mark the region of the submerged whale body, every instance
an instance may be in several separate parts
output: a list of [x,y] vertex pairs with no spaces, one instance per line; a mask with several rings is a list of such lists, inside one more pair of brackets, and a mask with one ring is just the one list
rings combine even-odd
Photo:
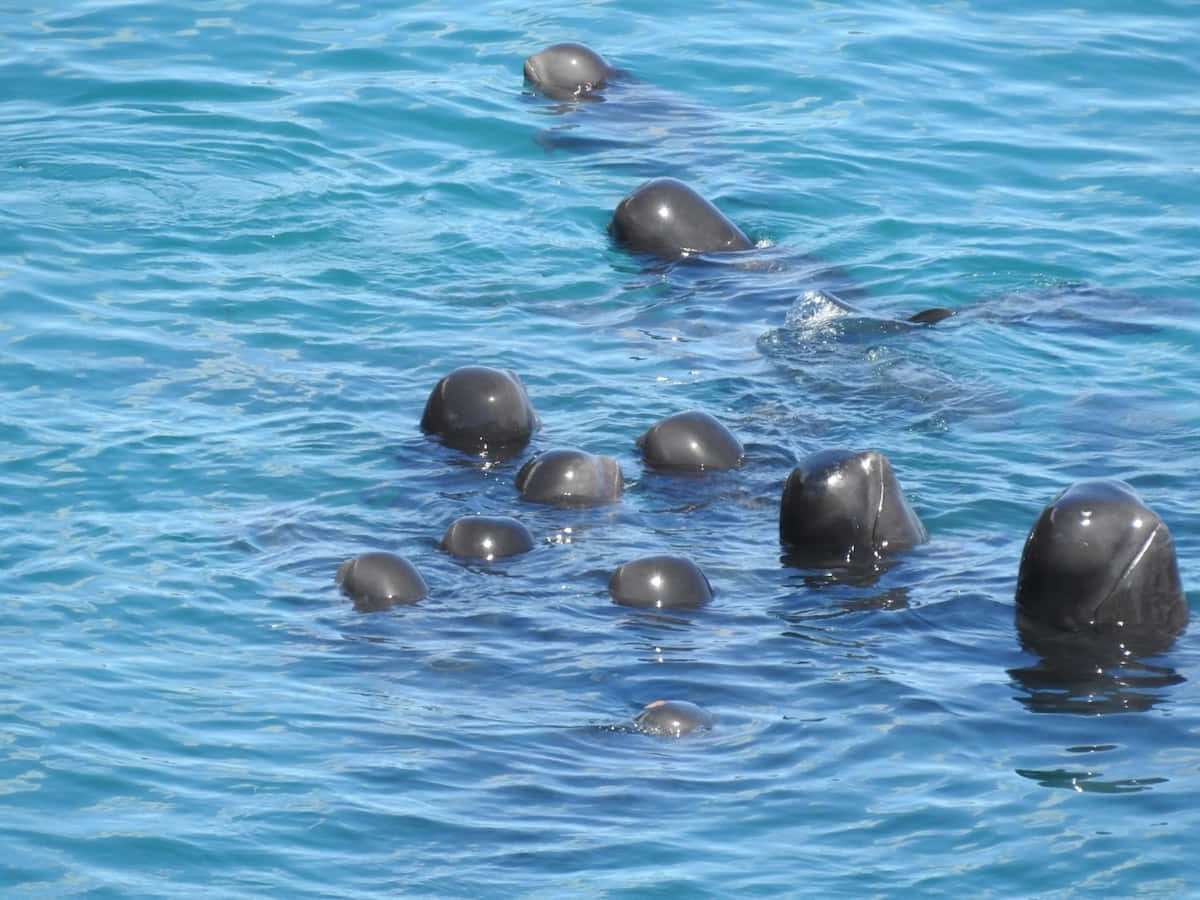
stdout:
[[707,413],[695,409],[671,415],[658,422],[638,438],[636,444],[647,464],[653,468],[670,472],[695,472],[725,470],[735,468],[741,464],[744,454],[742,445],[727,428]]
[[1028,647],[1044,654],[1071,634],[1098,646],[1117,644],[1136,654],[1164,650],[1187,624],[1188,608],[1182,589],[1173,540],[1162,518],[1146,507],[1132,487],[1119,480],[1087,480],[1066,488],[1041,512],[1028,537],[1023,550],[1016,589],[1017,627]]
[[605,87],[610,79],[619,74],[602,56],[582,43],[564,42],[552,45],[530,56],[525,60],[523,70],[526,81],[536,89],[552,99],[565,100],[584,98]]
[[[673,178],[661,177],[645,182],[618,203],[608,227],[609,233],[616,242],[632,252],[646,254],[671,262],[697,254],[722,253],[754,249],[754,243],[712,204],[683,182]],[[818,282],[836,281],[838,294],[822,289],[805,291],[801,296],[820,300],[824,306],[855,314],[854,307],[839,294],[847,290],[859,292],[847,276],[835,267],[819,266],[822,270]],[[901,321],[889,323],[889,328],[908,331],[914,327],[932,325],[956,314],[954,310],[942,307],[932,307],[918,312]],[[813,269],[815,260],[804,255],[804,269]],[[794,283],[788,282],[782,291],[794,297]]]
[[541,425],[516,372],[483,366],[467,366],[453,370],[435,385],[426,403],[420,425],[424,431],[435,435],[452,448],[485,456],[505,456],[514,454],[527,444],[533,432]]
[[712,204],[683,182],[673,178],[663,177],[647,181],[621,200],[615,210],[608,230],[615,240],[633,252],[645,253],[669,260],[700,253],[750,250],[754,243]]
[[708,711],[697,705],[686,701],[660,699],[647,704],[634,720],[635,727],[644,734],[679,738],[697,730],[709,730],[713,724],[713,717]]
[[393,554],[382,552],[370,552],[344,562],[338,569],[335,578],[345,593],[353,599],[355,610],[362,612],[378,611],[396,605],[408,605],[416,603],[427,594],[427,586],[419,573],[407,560]]
[[682,557],[667,555],[657,555],[638,559],[620,566],[610,578],[609,591],[614,602],[621,605],[645,608],[697,608],[712,600],[712,589],[707,577],[692,561]]
[[525,553],[533,548],[533,538],[528,529],[517,519],[506,516],[486,516],[476,515],[458,518],[449,526],[440,543],[440,549],[456,557],[490,560]]
[[790,474],[784,487],[780,505],[780,540],[790,550],[789,560],[800,565],[872,565],[888,555],[927,541],[927,532],[909,504],[887,458],[876,451],[855,452],[837,449],[817,452],[805,458]]
[[543,452],[524,464],[516,476],[515,485],[522,500],[561,507],[582,507],[617,502],[623,493],[623,477],[616,459],[572,448],[559,448]]

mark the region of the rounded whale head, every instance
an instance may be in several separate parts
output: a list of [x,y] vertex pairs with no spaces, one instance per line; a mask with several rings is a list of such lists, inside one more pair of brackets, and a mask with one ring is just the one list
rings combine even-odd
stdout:
[[526,463],[517,473],[515,485],[523,501],[564,507],[582,507],[615,502],[621,497],[623,490],[623,478],[618,462],[610,457],[588,453],[580,449],[561,448],[543,452]]
[[644,734],[679,738],[694,731],[711,729],[714,720],[711,714],[698,705],[685,701],[660,699],[646,705],[634,720],[635,727]]
[[447,529],[440,544],[440,549],[457,557],[491,560],[527,552],[533,548],[533,538],[528,529],[517,519],[506,516],[476,516],[458,517]]
[[514,454],[527,444],[532,434],[541,425],[523,385],[515,372],[482,366],[467,366],[453,370],[436,384],[427,400],[420,426],[425,432],[437,435],[446,445],[456,449],[485,456],[505,456]]
[[1063,491],[1040,513],[1024,546],[1016,589],[1018,630],[1034,645],[1045,631],[1117,634],[1123,644],[1126,637],[1139,649],[1165,649],[1186,624],[1189,610],[1181,586],[1173,540],[1164,522],[1144,504],[1130,485],[1118,480],[1090,480],[1076,483]]
[[741,464],[744,454],[742,445],[727,428],[706,412],[690,410],[668,416],[653,426],[637,439],[637,446],[647,464],[654,468],[666,471],[695,472],[733,469]]
[[666,555],[657,555],[638,559],[620,566],[610,578],[609,591],[614,602],[621,605],[643,608],[695,608],[706,604],[713,596],[711,586],[706,576],[692,561],[682,557]]
[[604,88],[608,79],[616,72],[598,53],[583,44],[571,42],[565,42],[552,45],[528,57],[524,64],[524,75],[529,84],[552,99],[567,100],[582,97]]
[[370,552],[344,562],[337,571],[335,578],[345,593],[353,599],[355,609],[363,613],[385,609],[395,605],[412,605],[427,595],[427,586],[419,573],[407,560],[393,554],[382,552]]
[[873,564],[886,555],[911,547],[927,540],[927,532],[909,504],[887,458],[874,450],[857,453],[845,450],[826,450],[809,455],[791,472],[783,490],[780,509],[780,538],[801,563],[815,565],[856,565]]
[[745,250],[754,247],[746,235],[707,200],[678,179],[663,177],[644,183],[619,202],[609,226],[609,232],[617,242],[635,252],[646,253],[670,260],[693,254]]

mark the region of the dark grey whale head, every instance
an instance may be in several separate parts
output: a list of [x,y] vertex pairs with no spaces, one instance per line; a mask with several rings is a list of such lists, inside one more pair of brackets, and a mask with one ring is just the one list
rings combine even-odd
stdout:
[[695,472],[729,470],[742,464],[744,453],[742,445],[727,428],[706,412],[695,410],[689,410],[668,416],[654,425],[638,438],[636,444],[646,464],[653,468],[668,472]]
[[615,570],[610,579],[609,590],[614,603],[626,606],[659,609],[680,608],[697,608],[712,600],[712,588],[707,578],[695,563],[683,557],[667,555],[658,555],[640,558],[624,564]]
[[573,448],[557,448],[539,454],[523,465],[516,476],[515,485],[523,501],[562,507],[584,507],[616,502],[622,496],[624,484],[619,464],[615,459]]
[[1065,634],[1080,634],[1091,640],[1111,638],[1136,654],[1166,649],[1187,623],[1188,609],[1181,585],[1173,539],[1161,518],[1144,505],[1132,487],[1119,480],[1086,480],[1064,489],[1039,515],[1024,546],[1016,587],[1017,627],[1029,648],[1040,652]]
[[427,595],[426,585],[420,574],[407,560],[393,554],[384,552],[369,552],[344,562],[337,570],[335,579],[345,593],[353,599],[355,610],[362,612],[378,611],[397,605],[412,605]]
[[528,529],[517,519],[507,516],[494,516],[473,515],[457,518],[448,528],[439,545],[440,549],[455,557],[480,559],[488,561],[527,552],[533,548],[533,538]]
[[702,731],[711,729],[713,724],[713,716],[705,709],[688,701],[660,699],[647,704],[635,718],[634,723],[638,731],[650,735],[678,738],[697,730]]
[[746,250],[754,246],[743,232],[709,202],[678,179],[664,177],[645,182],[618,203],[609,226],[609,232],[616,241],[634,252],[651,254],[671,261],[691,254]]
[[552,45],[528,57],[524,64],[524,75],[527,82],[541,93],[553,99],[562,100],[578,99],[603,89],[607,83],[617,72],[596,52],[583,44],[572,42],[565,42]]
[[927,541],[927,532],[909,504],[887,458],[876,451],[854,452],[837,449],[817,452],[805,458],[790,474],[784,487],[780,507],[780,540],[788,548],[790,561],[800,565],[871,565],[888,555]]
[[516,373],[483,366],[466,366],[454,370],[438,381],[428,398],[420,424],[424,431],[438,436],[448,447],[480,455],[503,457],[513,455],[526,445],[540,422]]

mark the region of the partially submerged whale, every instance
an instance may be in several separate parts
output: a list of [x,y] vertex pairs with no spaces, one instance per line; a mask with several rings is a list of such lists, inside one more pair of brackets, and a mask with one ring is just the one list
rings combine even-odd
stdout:
[[744,449],[735,436],[723,425],[708,413],[697,410],[689,410],[668,416],[651,427],[637,439],[636,444],[648,466],[665,472],[695,472],[727,470],[740,466],[744,457]]
[[1087,480],[1068,486],[1044,508],[1031,530],[1023,549],[1016,590],[1016,623],[1023,641],[1036,652],[1051,652],[1072,634],[1098,646],[1119,646],[1135,654],[1165,650],[1188,623],[1188,608],[1181,584],[1173,540],[1162,518],[1145,506],[1132,487],[1119,480]]
[[678,738],[697,730],[709,730],[713,724],[713,716],[701,707],[688,701],[660,699],[647,704],[634,720],[635,727],[645,734]]
[[[538,113],[559,118],[555,125],[538,131],[533,139],[548,152],[601,153],[653,146],[660,149],[675,147],[680,151],[667,154],[685,164],[694,156],[701,156],[708,165],[736,158],[732,152],[719,150],[724,123],[712,110],[688,97],[638,81],[629,71],[616,67],[596,51],[578,42],[557,43],[529,56],[524,62],[524,80],[531,93],[553,100],[552,104],[538,103]],[[634,168],[648,176],[655,173],[622,152],[612,162],[624,171]]]
[[559,448],[543,452],[524,464],[517,474],[515,484],[522,500],[561,507],[582,507],[617,502],[623,493],[624,481],[618,462],[611,457],[593,454],[574,448]]
[[[646,181],[618,202],[607,229],[615,242],[632,252],[652,256],[667,262],[674,262],[699,255],[748,251],[756,245],[732,222],[711,203],[682,181],[668,176]],[[857,292],[853,285],[843,283],[836,294],[822,287],[831,279],[837,283],[849,282],[836,267],[825,267],[815,286],[822,289],[806,293],[820,296],[826,303],[844,312],[858,312],[841,295],[845,288]],[[906,330],[916,325],[931,325],[955,314],[954,310],[941,307],[930,307],[910,316],[903,322],[890,323],[894,329]],[[820,268],[811,257],[801,256],[802,267],[808,269]],[[753,273],[758,266],[758,260],[746,260],[746,273]],[[794,283],[789,282],[787,294],[794,297]],[[778,273],[771,272],[771,281],[778,281]]]
[[335,579],[345,593],[353,599],[355,610],[362,612],[378,611],[396,605],[412,605],[427,595],[427,587],[419,572],[404,558],[385,552],[369,552],[344,562],[337,570]]
[[626,606],[661,609],[672,608],[694,608],[702,606],[712,599],[712,588],[707,578],[695,563],[683,557],[667,555],[656,555],[641,558],[624,564],[614,571],[609,583],[610,595],[615,603]]
[[574,42],[565,42],[552,45],[530,56],[525,60],[523,70],[526,81],[537,90],[552,99],[565,100],[585,98],[606,87],[609,81],[622,73],[613,67],[598,53],[585,45]]
[[711,203],[686,184],[676,178],[662,177],[645,182],[618,203],[608,229],[613,238],[633,252],[645,253],[669,260],[704,253],[746,250],[754,246],[747,236]]
[[780,505],[780,541],[789,549],[788,562],[804,566],[873,566],[883,558],[926,541],[929,535],[907,500],[887,458],[876,451],[854,452],[840,448],[812,453],[793,469],[785,483]]
[[530,402],[524,386],[515,372],[483,366],[466,366],[454,370],[438,381],[428,398],[420,424],[424,431],[438,436],[449,447],[483,456],[511,456],[527,444],[533,432],[540,427],[540,421]]
[[526,552],[533,548],[533,538],[528,529],[517,519],[507,516],[492,516],[473,515],[458,518],[449,526],[440,543],[440,549],[456,557],[481,559],[489,561]]

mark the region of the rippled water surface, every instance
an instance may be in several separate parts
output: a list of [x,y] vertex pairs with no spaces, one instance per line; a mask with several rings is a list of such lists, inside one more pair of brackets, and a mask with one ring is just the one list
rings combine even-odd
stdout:
[[[1061,488],[1083,477],[1122,477],[1168,522],[1193,607],[1200,587],[1200,332],[1199,33],[1190,3],[722,3],[669,14],[656,3],[172,3],[69,0],[0,9],[0,829],[5,892],[45,895],[315,896],[1184,895],[1196,890],[1195,836],[1200,826],[1200,646],[1186,631],[1166,654],[1093,676],[1049,671],[1013,634],[1013,592],[1022,543],[1039,511]],[[778,498],[788,472],[806,453],[837,446],[886,452],[932,539],[869,579],[786,566],[778,540]],[[694,184],[760,245],[740,258],[651,266],[613,247],[604,228],[617,201],[646,178],[668,173]],[[440,376],[469,363],[518,371],[544,424],[521,457],[490,465],[430,440],[417,427],[427,395]],[[658,418],[689,407],[709,410],[746,443],[745,466],[710,478],[676,478],[644,471],[634,440]],[[586,511],[520,504],[512,481],[529,455],[559,445],[614,455],[627,483],[621,503]],[[613,605],[606,584],[617,565],[659,551],[694,558],[716,591],[706,608],[663,617]],[[523,57],[558,40],[584,40],[634,76],[596,103],[561,104],[523,87]],[[402,554],[422,571],[431,595],[417,606],[357,614],[332,580],[340,561],[375,548]],[[487,565],[454,560],[436,547],[448,523],[466,513],[517,515],[536,536],[533,552]],[[715,716],[712,730],[672,740],[633,731],[636,712],[661,696],[699,703]],[[958,314],[929,328],[896,323],[934,305]],[[832,285],[854,308],[836,310],[809,292]]]

